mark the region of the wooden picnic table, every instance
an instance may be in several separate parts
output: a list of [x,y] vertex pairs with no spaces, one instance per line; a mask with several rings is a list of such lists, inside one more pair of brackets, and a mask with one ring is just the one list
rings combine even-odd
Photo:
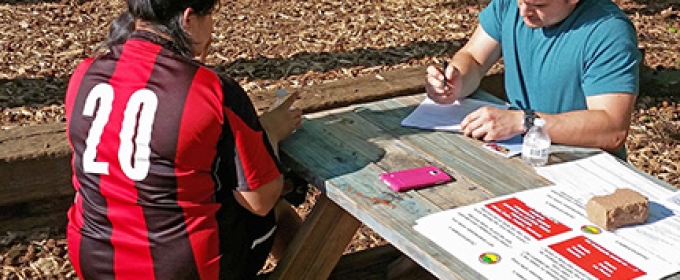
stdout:
[[[481,275],[418,232],[413,228],[417,219],[432,213],[550,184],[517,157],[507,159],[482,149],[480,141],[456,133],[431,131],[402,127],[399,123],[425,98],[423,93],[329,110],[306,115],[302,126],[281,146],[282,156],[285,162],[322,192],[300,231],[270,277],[274,279],[325,279],[329,276],[360,224],[365,224],[407,256],[440,279],[482,279]],[[456,179],[452,183],[397,194],[379,180],[379,173],[417,167],[431,164],[436,165]],[[595,149],[568,147],[552,145],[551,162],[567,161],[602,152]],[[673,187],[658,180],[664,187]]]

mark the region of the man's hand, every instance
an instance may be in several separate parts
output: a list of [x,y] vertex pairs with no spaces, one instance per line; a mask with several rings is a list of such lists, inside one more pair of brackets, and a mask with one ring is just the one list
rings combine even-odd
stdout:
[[426,83],[425,87],[428,97],[437,103],[442,104],[452,104],[459,98],[462,86],[461,77],[460,73],[456,67],[450,64],[446,69],[439,69],[434,66],[430,66],[427,68]]
[[465,135],[485,141],[500,141],[508,139],[524,131],[523,118],[523,111],[502,109],[490,106],[485,106],[469,114],[461,123],[461,129]]

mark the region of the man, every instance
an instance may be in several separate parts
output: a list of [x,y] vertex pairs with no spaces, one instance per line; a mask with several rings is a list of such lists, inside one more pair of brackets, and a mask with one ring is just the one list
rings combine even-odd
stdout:
[[479,14],[479,25],[466,45],[454,55],[449,66],[443,72],[433,66],[428,67],[426,89],[429,97],[438,103],[449,103],[472,94],[478,87],[481,79],[493,64],[503,57],[505,69],[505,87],[508,100],[513,106],[521,110],[507,110],[489,107],[484,107],[468,115],[460,125],[465,135],[487,141],[504,140],[525,132],[531,126],[533,118],[539,117],[546,120],[546,127],[554,143],[600,148],[625,158],[624,146],[639,85],[639,66],[641,55],[638,49],[635,28],[627,16],[611,0],[494,0]]

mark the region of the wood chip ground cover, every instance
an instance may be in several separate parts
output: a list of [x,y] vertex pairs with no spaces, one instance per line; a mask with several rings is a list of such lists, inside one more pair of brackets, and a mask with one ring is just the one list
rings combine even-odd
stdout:
[[[287,87],[298,87],[378,73],[389,70],[430,64],[450,55],[468,38],[477,22],[475,17],[488,1],[398,0],[374,1],[364,0],[350,1],[332,0],[282,1],[240,0],[222,4],[216,16],[215,41],[207,62],[237,79],[253,98],[270,98],[262,95],[265,90]],[[26,0],[0,1],[0,127],[5,130],[17,126],[64,121],[63,96],[69,75],[78,62],[95,51],[105,38],[109,23],[124,7],[124,1]],[[645,52],[640,98],[637,104],[626,145],[629,152],[629,161],[642,170],[679,187],[680,151],[680,122],[678,118],[680,89],[680,3],[675,0],[646,1],[616,0],[617,4],[625,10],[637,28],[640,46]],[[27,229],[21,232],[0,233],[2,279],[74,279],[65,251],[65,244],[58,229]],[[347,253],[383,244],[384,240],[362,227],[348,248]],[[316,199],[311,194],[299,210],[304,216]],[[500,62],[492,71],[501,73],[504,67]]]

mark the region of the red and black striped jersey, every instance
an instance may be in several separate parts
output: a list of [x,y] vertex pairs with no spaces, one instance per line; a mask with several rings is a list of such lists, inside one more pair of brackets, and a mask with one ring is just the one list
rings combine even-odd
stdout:
[[[261,255],[254,262],[249,255],[261,244],[264,248],[275,227],[273,213],[265,217],[254,215],[237,204],[231,192],[235,189],[255,189],[281,176],[276,158],[258,119],[257,113],[244,90],[232,79],[218,74],[196,61],[182,56],[174,49],[172,43],[149,32],[136,31],[125,44],[112,47],[108,53],[84,60],[73,73],[66,94],[67,134],[73,153],[73,184],[77,194],[69,213],[68,239],[70,257],[78,274],[84,279],[241,279],[264,263]],[[253,266],[246,274],[244,266]]]

